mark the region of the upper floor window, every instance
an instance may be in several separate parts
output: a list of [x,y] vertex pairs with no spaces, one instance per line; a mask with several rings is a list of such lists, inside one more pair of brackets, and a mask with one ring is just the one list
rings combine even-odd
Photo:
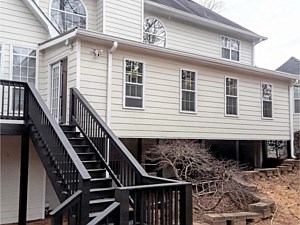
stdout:
[[31,49],[15,47],[13,47],[13,67],[12,76],[13,80],[26,82],[30,82],[34,84],[35,84],[36,74],[36,51]]
[[196,72],[192,71],[185,70],[181,70],[181,111],[184,112],[196,112]]
[[130,60],[125,60],[125,80],[124,107],[135,108],[142,108],[144,107],[143,103],[144,97],[144,64],[141,62]]
[[294,109],[295,107],[294,112],[296,113],[300,113],[300,86],[294,86]]
[[226,111],[225,115],[229,115],[238,116],[238,79],[237,79],[226,77],[226,96],[225,101]]
[[240,41],[230,38],[221,36],[221,56],[222,58],[231,60],[236,61],[240,61]]
[[265,118],[273,118],[273,105],[272,88],[272,84],[261,83],[262,102],[262,117]]
[[150,17],[151,18],[146,18],[144,22],[144,29],[143,42],[149,44],[157,45],[158,46],[165,47],[166,45],[166,31],[164,26],[158,19]]
[[80,0],[53,0],[51,6],[51,20],[55,25],[61,32],[64,32],[71,29],[75,27],[86,28],[86,12],[85,8]]

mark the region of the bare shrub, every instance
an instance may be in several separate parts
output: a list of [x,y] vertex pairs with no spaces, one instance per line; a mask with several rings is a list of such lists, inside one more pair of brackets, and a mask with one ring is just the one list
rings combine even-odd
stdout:
[[[190,182],[193,184],[194,190],[198,190],[194,192],[194,208],[201,211],[209,211],[215,209],[220,203],[224,197],[228,198],[240,209],[246,209],[249,203],[251,203],[255,201],[252,196],[250,190],[246,188],[245,181],[241,174],[241,170],[238,163],[236,161],[228,160],[220,160],[215,158],[204,145],[200,144],[196,141],[188,140],[165,140],[164,142],[153,147],[146,152],[146,159],[157,166],[157,170],[172,168],[176,179]],[[199,194],[199,190],[204,191],[203,188],[204,187],[203,182],[215,181],[215,191],[210,196],[210,198]],[[226,211],[225,207],[220,211]]]

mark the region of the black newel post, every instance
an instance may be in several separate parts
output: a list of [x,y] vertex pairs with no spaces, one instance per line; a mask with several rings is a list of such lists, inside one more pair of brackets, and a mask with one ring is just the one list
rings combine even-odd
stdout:
[[29,135],[30,129],[28,113],[28,107],[29,101],[28,92],[28,88],[29,87],[25,86],[24,93],[24,118],[25,126],[24,130],[22,134],[21,145],[21,154],[20,175],[20,179],[19,200],[19,215],[18,222],[19,220],[19,225],[26,225],[27,205],[28,182],[28,178],[29,158]]

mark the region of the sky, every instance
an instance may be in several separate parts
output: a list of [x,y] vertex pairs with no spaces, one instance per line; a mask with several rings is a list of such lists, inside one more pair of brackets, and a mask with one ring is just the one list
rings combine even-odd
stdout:
[[300,0],[223,0],[223,9],[218,13],[227,18],[262,36],[267,37],[268,39],[258,44],[255,48],[255,64],[256,66],[268,69],[275,70],[285,62],[292,56],[293,56],[300,60]]

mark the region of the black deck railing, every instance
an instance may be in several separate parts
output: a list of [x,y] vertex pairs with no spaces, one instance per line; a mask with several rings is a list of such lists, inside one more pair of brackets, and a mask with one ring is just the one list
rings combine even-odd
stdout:
[[88,102],[80,93],[76,88],[71,88],[70,93],[70,123],[76,124],[89,141],[99,155],[106,167],[109,174],[119,188],[116,189],[116,201],[120,202],[120,224],[128,224],[129,213],[128,206],[130,204],[134,211],[133,220],[133,224],[154,224],[158,225],[162,224],[167,225],[179,224],[192,225],[192,192],[190,183],[182,182],[149,176],[119,139],[115,135],[102,119]]
[[[24,120],[25,124],[30,124],[30,135],[33,143],[43,164],[55,190],[61,202],[65,201],[76,194],[76,198],[70,204],[66,204],[65,211],[70,213],[65,217],[74,219],[74,214],[76,214],[75,224],[83,224],[88,221],[89,205],[90,181],[90,176],[71,145],[41,97],[38,92],[32,84],[13,81],[0,80],[0,90],[2,94],[0,99],[1,103],[0,118],[11,120]],[[62,220],[62,211],[56,215],[56,220]]]

